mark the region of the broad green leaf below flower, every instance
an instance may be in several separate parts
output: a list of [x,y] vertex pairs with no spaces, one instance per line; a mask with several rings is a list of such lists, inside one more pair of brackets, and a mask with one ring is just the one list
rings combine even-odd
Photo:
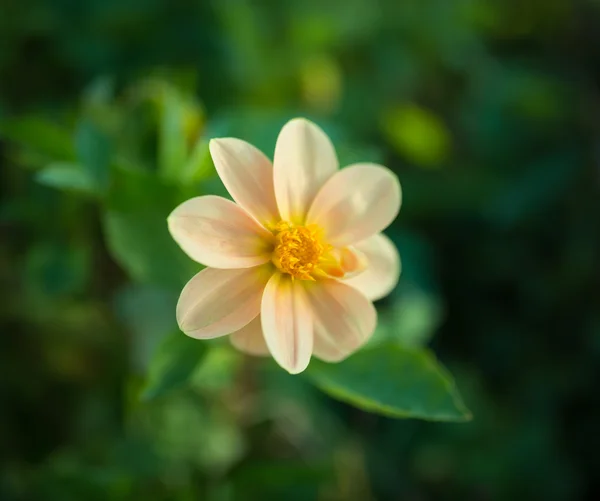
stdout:
[[429,351],[392,344],[383,344],[370,349],[364,349],[339,364],[330,364],[312,359],[306,374],[314,384],[332,397],[368,412],[399,418],[416,418],[435,421],[467,421],[471,419],[471,413],[466,407],[450,376]]

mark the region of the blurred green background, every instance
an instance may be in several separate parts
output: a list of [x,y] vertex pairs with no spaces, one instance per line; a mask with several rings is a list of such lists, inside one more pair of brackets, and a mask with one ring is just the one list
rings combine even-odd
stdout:
[[[600,140],[600,2],[591,0],[360,0],[329,1],[170,0],[0,0],[0,501],[150,500],[266,501],[587,500],[600,499],[600,292]],[[388,232],[402,252],[404,273],[394,294],[377,304],[381,320],[375,339],[392,338],[404,346],[429,345],[452,372],[474,419],[466,424],[395,420],[363,412],[323,395],[302,377],[290,377],[266,361],[239,356],[225,343],[191,342],[176,330],[173,308],[182,285],[198,268],[169,240],[164,219],[179,201],[201,193],[225,194],[207,154],[207,139],[228,134],[250,141],[271,156],[279,127],[296,115],[313,119],[333,137],[343,164],[360,160],[382,162],[400,175],[404,193],[403,211]]]

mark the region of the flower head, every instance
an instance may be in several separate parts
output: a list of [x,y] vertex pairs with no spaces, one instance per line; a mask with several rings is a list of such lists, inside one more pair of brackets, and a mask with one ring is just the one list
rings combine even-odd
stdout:
[[340,170],[333,145],[321,129],[305,119],[294,119],[284,126],[277,140],[273,162],[251,144],[235,138],[212,139],[209,150],[219,175],[235,202],[212,195],[193,198],[179,205],[168,218],[169,229],[174,239],[191,258],[207,266],[189,281],[182,291],[177,307],[177,320],[181,330],[191,337],[206,339],[231,334],[231,341],[239,350],[256,355],[271,354],[280,365],[291,373],[299,373],[307,367],[312,354],[326,361],[341,361],[369,340],[376,326],[376,311],[371,301],[387,295],[396,284],[400,273],[400,261],[395,245],[380,232],[394,220],[400,208],[401,190],[397,177],[387,168],[373,164],[355,164]]

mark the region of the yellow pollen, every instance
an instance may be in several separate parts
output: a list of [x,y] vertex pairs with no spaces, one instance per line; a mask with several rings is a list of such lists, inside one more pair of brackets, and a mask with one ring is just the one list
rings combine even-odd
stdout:
[[332,247],[322,242],[322,230],[315,225],[301,226],[295,226],[290,223],[283,221],[273,227],[275,238],[275,246],[272,258],[273,263],[282,271],[302,280],[316,280],[312,275],[315,271],[322,257]]

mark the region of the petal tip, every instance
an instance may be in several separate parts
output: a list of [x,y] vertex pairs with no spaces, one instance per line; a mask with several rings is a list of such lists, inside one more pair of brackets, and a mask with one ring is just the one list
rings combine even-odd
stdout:
[[315,125],[313,122],[304,117],[294,117],[287,122],[290,124],[296,124],[294,123],[303,124],[310,124]]
[[211,157],[218,154],[222,153],[223,148],[225,147],[225,143],[235,138],[220,137],[218,138],[211,138],[208,143],[210,154],[211,152]]
[[311,120],[304,117],[295,117],[290,120],[286,123],[284,127],[291,126],[296,127],[300,127],[311,128],[326,136],[328,140],[330,140],[329,136],[325,132],[321,126]]
[[211,156],[212,157],[218,153],[221,146],[222,139],[220,138],[211,138],[208,145]]
[[296,367],[286,367],[282,365],[282,369],[283,368],[291,375],[297,375],[305,371],[309,364],[308,363],[304,364],[303,364]]

